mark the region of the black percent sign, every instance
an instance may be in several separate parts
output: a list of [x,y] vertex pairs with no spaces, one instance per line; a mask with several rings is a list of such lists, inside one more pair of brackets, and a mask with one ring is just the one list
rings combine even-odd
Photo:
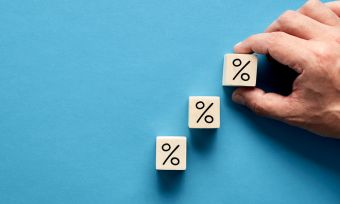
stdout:
[[[236,67],[240,67],[242,65],[242,61],[238,58],[237,58],[233,60],[232,64]],[[240,73],[248,66],[251,61],[248,61],[237,73],[233,78],[234,81]],[[244,81],[248,81],[250,79],[250,75],[247,73],[242,73],[241,75],[241,79]]]
[[[211,115],[205,115],[208,110],[212,107],[214,103],[211,103],[203,112],[200,116],[196,122],[199,123],[199,122],[205,114],[204,121],[207,123],[211,123],[215,120],[214,119]],[[196,108],[200,110],[205,108],[205,103],[202,101],[198,101],[196,104]]]
[[[177,145],[170,153],[164,161],[163,164],[164,166],[168,160],[172,155],[180,146],[181,145]],[[173,157],[170,159],[170,163],[173,165],[177,166],[180,162],[179,158],[175,157]],[[161,148],[162,148],[163,151],[166,152],[171,150],[171,145],[168,143],[164,143]]]

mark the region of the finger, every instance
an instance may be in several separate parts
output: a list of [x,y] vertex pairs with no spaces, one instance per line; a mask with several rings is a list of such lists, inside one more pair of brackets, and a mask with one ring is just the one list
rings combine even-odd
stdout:
[[340,1],[334,1],[332,2],[328,2],[324,4],[329,8],[339,17],[340,17]]
[[329,27],[319,22],[300,13],[295,11],[287,11],[282,15],[272,24],[267,28],[266,32],[274,32],[281,31],[297,37],[302,38],[308,40],[314,38],[316,38],[322,36],[326,29]]
[[232,97],[233,101],[239,104],[246,106],[254,112],[259,115],[270,117],[276,119],[283,120],[289,116],[293,112],[292,108],[295,107],[290,103],[289,97],[285,97],[281,95],[274,93],[266,93],[262,90],[258,88],[239,88],[234,91]]
[[309,1],[299,9],[299,12],[324,24],[330,25],[333,26],[339,24],[339,19],[337,15],[330,9],[324,4],[322,3],[318,0],[309,0]]
[[[294,69],[296,72],[301,73],[304,67],[309,64],[306,56],[311,56],[310,52],[307,48],[308,46],[307,41],[288,34],[281,32],[275,32],[271,33],[263,33],[251,36],[243,42],[239,43],[233,48],[236,53],[243,54],[251,53],[253,52],[261,54],[268,54],[277,61]],[[300,65],[306,65],[303,67]]]

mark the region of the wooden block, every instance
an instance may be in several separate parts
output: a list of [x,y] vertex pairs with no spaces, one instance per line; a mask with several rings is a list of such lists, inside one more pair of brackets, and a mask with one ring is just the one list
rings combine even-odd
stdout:
[[188,122],[189,128],[219,128],[220,126],[220,97],[216,96],[190,96],[189,99],[189,120]]
[[157,136],[156,143],[156,169],[159,170],[186,170],[186,137],[184,136]]
[[223,82],[223,86],[247,86],[252,87],[256,86],[257,68],[257,57],[253,54],[226,54],[224,57],[224,61]]

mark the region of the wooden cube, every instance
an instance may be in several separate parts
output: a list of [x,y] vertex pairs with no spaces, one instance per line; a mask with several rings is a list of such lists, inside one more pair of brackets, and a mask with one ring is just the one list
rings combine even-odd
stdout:
[[223,86],[247,86],[252,87],[256,86],[257,68],[257,57],[253,54],[226,54],[224,57],[223,83]]
[[188,124],[189,128],[219,128],[220,126],[220,97],[216,96],[190,96],[189,99],[189,117]]
[[159,170],[186,170],[186,137],[184,136],[158,136],[156,140],[156,169]]

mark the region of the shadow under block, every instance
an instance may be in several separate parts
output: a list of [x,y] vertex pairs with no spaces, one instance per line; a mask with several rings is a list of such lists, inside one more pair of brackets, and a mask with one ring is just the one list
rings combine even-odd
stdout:
[[159,170],[186,170],[186,152],[187,140],[185,136],[157,136],[156,141],[156,169]]
[[257,65],[258,61],[256,56],[253,54],[227,54],[224,56],[223,79],[223,86],[241,86],[254,87],[256,86],[257,70]]
[[205,128],[209,129],[214,128],[220,128],[220,97],[216,96],[190,96],[189,99],[189,109],[188,124],[189,128]]

